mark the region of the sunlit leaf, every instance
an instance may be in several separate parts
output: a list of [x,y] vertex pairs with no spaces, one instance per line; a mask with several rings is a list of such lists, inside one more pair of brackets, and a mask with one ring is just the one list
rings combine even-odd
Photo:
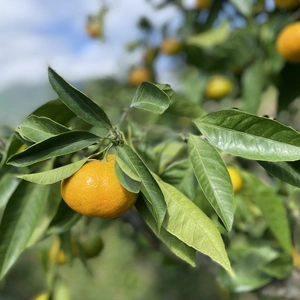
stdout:
[[217,150],[212,145],[198,137],[193,135],[191,135],[188,142],[189,150],[189,154],[196,177],[206,197],[224,224],[228,232],[232,226],[235,207],[234,202],[234,196],[233,189],[229,174],[221,156]]
[[43,140],[47,139],[55,135],[70,131],[68,128],[48,118],[44,117],[39,117],[34,115],[30,115],[27,119],[25,119],[19,127],[18,132],[25,138],[30,140],[34,142],[39,142]]
[[289,161],[300,160],[300,135],[297,131],[274,120],[268,118],[256,116],[248,113],[232,109],[234,110],[225,110],[211,113],[201,118],[195,120],[195,124],[211,144],[229,154],[255,160],[276,161]]
[[36,225],[46,201],[49,190],[48,186],[35,185],[24,181],[18,187],[12,195],[7,205],[3,215],[0,227],[0,278],[2,278],[13,264],[24,249]]
[[26,174],[16,175],[17,178],[19,178],[38,184],[46,185],[55,183],[69,177],[81,168],[85,162],[90,158],[86,156],[86,158],[70,164],[61,167],[46,171],[36,173]]
[[152,112],[157,114],[161,114],[168,108],[170,101],[170,86],[167,91],[164,90],[167,85],[156,85],[152,83],[148,82],[142,82],[138,87],[136,91],[135,95],[132,101],[131,107],[134,107]]
[[240,13],[247,17],[251,17],[250,16],[252,12],[253,5],[253,1],[251,0],[245,0],[241,1],[237,0],[230,0],[230,1],[237,9]]
[[29,147],[22,152],[14,155],[8,159],[7,163],[19,167],[23,166],[27,166],[47,159],[72,153],[76,152],[85,148],[99,141],[100,137],[97,136],[88,132],[80,131],[71,131],[54,136],[48,139],[41,142],[35,144]]
[[191,247],[187,245],[175,236],[170,234],[163,226],[158,233],[155,221],[152,215],[145,204],[141,201],[136,202],[136,207],[139,213],[148,225],[161,241],[167,245],[170,249],[175,254],[180,258],[188,263],[193,266],[195,266],[195,260],[196,250]]
[[207,48],[210,47],[214,47],[218,45],[223,43],[228,37],[230,33],[229,23],[228,22],[224,22],[221,26],[208,30],[205,31],[191,36],[187,38],[186,43],[186,44],[201,47]]
[[167,206],[167,211],[163,226],[167,231],[191,247],[203,253],[222,266],[231,274],[233,274],[223,241],[219,232],[215,225],[197,206],[174,187],[162,181],[157,176],[156,179],[164,195]]
[[71,110],[77,115],[81,118],[88,123],[96,126],[105,127],[110,130],[112,127],[110,121],[105,113],[99,106],[80,91],[71,85],[66,81],[52,69],[48,67],[49,80],[53,88],[56,92],[62,102]]

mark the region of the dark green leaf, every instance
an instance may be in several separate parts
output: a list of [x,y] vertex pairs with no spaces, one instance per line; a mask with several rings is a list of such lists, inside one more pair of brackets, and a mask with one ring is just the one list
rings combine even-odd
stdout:
[[49,190],[48,186],[35,185],[24,181],[20,184],[11,197],[5,209],[0,228],[0,278],[2,278],[18,257],[25,248],[28,241],[36,225],[46,201]]
[[115,162],[115,172],[117,176],[119,181],[124,188],[131,192],[135,193],[139,193],[141,188],[141,183],[140,179],[137,180],[133,179],[128,175],[124,169],[127,170],[125,166],[124,168],[125,164],[127,166],[119,157]]
[[19,167],[23,166],[27,166],[47,159],[72,153],[85,148],[95,143],[101,139],[97,136],[88,132],[80,131],[71,131],[58,135],[54,136],[48,139],[36,144],[32,145],[22,152],[14,155],[8,159],[7,163]]
[[292,165],[296,162],[275,162],[259,161],[258,163],[270,174],[275,177],[294,186],[299,187],[300,187],[300,174],[299,170],[295,169]]
[[189,150],[189,154],[195,174],[200,186],[208,200],[224,224],[227,230],[230,231],[232,226],[235,208],[233,188],[229,174],[221,156],[217,150],[212,145],[198,137],[193,135],[191,135],[188,142]]
[[224,110],[222,111],[214,112],[195,120],[195,123],[210,143],[223,151],[236,156],[240,156],[248,159],[274,161],[289,161],[300,160],[300,135],[297,131],[274,120],[268,118],[255,116],[255,115],[236,110]]
[[71,85],[55,72],[53,69],[49,68],[48,70],[49,80],[53,88],[56,92],[63,103],[78,116],[88,123],[96,126],[105,127],[110,130],[113,128],[107,116],[103,110],[95,103],[84,94],[80,91]]
[[53,219],[50,224],[48,229],[47,232],[48,235],[55,234],[60,234],[69,230],[72,226],[76,224],[78,220],[83,216],[73,210],[62,200]]
[[156,222],[157,227],[159,231],[163,222],[166,212],[166,204],[162,193],[158,185],[152,176],[149,170],[135,151],[126,144],[125,145],[117,147],[117,154],[128,166],[135,175],[138,176],[141,182],[141,191],[146,198],[148,207],[152,214]]
[[264,67],[262,59],[257,59],[254,63],[249,66],[243,73],[242,78],[242,85],[243,109],[248,112],[253,113],[257,113],[260,104],[262,91],[264,86],[266,76],[264,72]]
[[68,128],[48,118],[44,117],[40,117],[33,115],[32,115],[25,119],[19,127],[18,131],[20,135],[24,137],[24,138],[34,142],[39,142],[49,138],[55,135],[70,131]]
[[159,232],[158,232],[155,221],[152,215],[145,204],[141,201],[137,201],[136,206],[139,213],[144,220],[152,230],[163,243],[170,248],[170,250],[180,258],[188,263],[193,266],[195,266],[195,259],[196,251],[191,247],[187,245],[175,236],[169,233],[163,226]]
[[132,101],[131,107],[134,107],[148,111],[158,114],[162,114],[168,107],[170,102],[170,98],[169,96],[170,92],[170,88],[165,92],[164,90],[166,85],[163,85],[163,89],[159,86],[149,82],[142,82],[138,87],[136,91],[135,95]]
[[61,201],[61,198],[60,183],[55,183],[50,186],[50,191],[48,196],[47,201],[44,207],[43,212],[28,243],[27,242],[27,247],[30,247],[34,245],[44,237],[49,225],[53,219],[56,214]]

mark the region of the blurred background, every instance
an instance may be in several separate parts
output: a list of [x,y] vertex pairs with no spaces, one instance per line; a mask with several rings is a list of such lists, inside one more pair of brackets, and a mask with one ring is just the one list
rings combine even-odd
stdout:
[[[279,6],[272,0],[217,0],[179,0],[115,0],[111,1],[89,0],[42,1],[36,0],[2,2],[0,24],[0,68],[1,72],[0,89],[0,134],[8,135],[33,111],[43,104],[57,97],[48,82],[47,69],[49,65],[68,81],[85,92],[105,110],[113,121],[117,122],[123,109],[131,100],[140,81],[147,80],[170,84],[177,94],[209,111],[227,108],[238,107],[252,113],[266,114],[294,127],[300,126],[299,115],[299,64],[289,64],[277,53],[275,45],[276,36],[285,25],[299,19],[300,13],[298,5],[292,8]],[[114,221],[88,220],[89,232],[100,233],[102,246],[84,264],[77,257],[70,263],[64,258],[54,265],[57,276],[56,299],[89,300],[142,300],[161,299],[165,300],[228,299],[257,300],[286,299],[281,295],[273,297],[251,292],[271,282],[271,277],[258,276],[253,270],[253,285],[245,289],[239,285],[231,294],[219,285],[216,279],[214,266],[203,257],[198,258],[198,268],[193,268],[180,261],[153,243],[130,225],[125,217]],[[24,252],[0,285],[0,300],[49,299],[42,293],[47,292],[47,282],[51,280],[45,272],[43,252],[48,253],[55,243],[55,237],[50,237],[37,246]],[[266,228],[265,223],[259,228],[257,219],[242,214],[237,227],[251,237],[260,238]],[[211,94],[206,88],[210,77],[221,74],[221,80],[224,94]],[[172,127],[191,127],[190,119],[183,117],[175,118],[171,113],[163,124]],[[162,46],[166,37],[175,38],[175,42]],[[133,75],[135,68],[140,70]],[[141,114],[141,123],[145,116]],[[153,121],[149,115],[149,122]]]

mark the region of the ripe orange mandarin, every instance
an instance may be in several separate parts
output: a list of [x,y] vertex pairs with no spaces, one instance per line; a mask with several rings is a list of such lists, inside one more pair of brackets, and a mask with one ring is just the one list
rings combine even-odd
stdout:
[[299,21],[297,22],[296,22],[286,26],[279,34],[276,41],[276,46],[278,51],[280,55],[288,61],[294,63],[299,63],[300,61],[300,21]]
[[132,70],[129,74],[129,83],[133,86],[137,86],[144,81],[150,81],[153,79],[153,75],[151,71],[148,69],[144,67],[140,67]]
[[74,174],[61,182],[61,193],[64,200],[72,209],[84,215],[105,218],[115,218],[120,216],[130,209],[135,204],[138,194],[126,190],[120,183],[114,171],[114,165],[115,159],[114,155],[109,155],[106,161],[93,160],[89,161]]
[[196,6],[198,10],[209,8],[211,7],[212,1],[213,0],[196,0]]
[[168,38],[164,39],[160,47],[161,52],[162,52],[168,55],[173,55],[177,54],[181,51],[183,46],[181,41],[176,38]]

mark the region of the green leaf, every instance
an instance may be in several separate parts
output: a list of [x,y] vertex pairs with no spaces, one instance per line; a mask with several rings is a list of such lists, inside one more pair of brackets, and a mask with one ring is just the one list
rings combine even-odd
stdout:
[[78,220],[83,216],[73,210],[62,200],[53,219],[50,224],[48,229],[47,232],[48,235],[55,234],[60,234],[70,230],[71,227],[76,224]]
[[147,205],[153,216],[156,222],[157,228],[159,232],[162,224],[165,217],[166,211],[166,204],[162,193],[157,183],[149,170],[135,151],[126,144],[122,146],[118,146],[116,149],[118,157],[124,161],[135,175],[138,176],[141,182],[141,191],[147,200]]
[[268,118],[255,116],[255,115],[232,109],[234,110],[225,110],[211,113],[194,121],[198,128],[211,144],[229,154],[255,160],[280,161],[289,161],[300,160],[300,135],[297,131],[274,120]]
[[45,186],[36,185],[23,181],[20,184],[11,197],[7,205],[2,218],[0,229],[0,279],[4,276],[25,248],[28,241],[36,225],[46,201],[49,190],[49,187]]
[[163,226],[167,231],[194,249],[203,253],[219,264],[231,274],[233,274],[223,241],[219,232],[215,225],[195,204],[175,188],[156,177],[158,183],[164,195],[167,206],[167,211]]
[[242,78],[242,85],[243,109],[248,112],[253,113],[257,113],[261,100],[261,96],[265,82],[266,76],[264,72],[264,61],[261,59],[256,59],[254,63],[249,66],[243,73]]
[[240,13],[246,17],[250,17],[252,12],[253,2],[252,0],[242,0],[244,1],[236,0],[230,0],[230,1],[237,9]]
[[169,233],[163,226],[159,232],[158,232],[155,221],[152,215],[145,204],[142,201],[138,200],[136,204],[136,208],[143,219],[152,230],[163,243],[176,255],[180,258],[188,263],[192,266],[195,266],[195,260],[196,250],[190,247],[180,240],[175,236]]
[[54,100],[52,100],[41,106],[35,110],[32,114],[38,116],[42,116],[47,117],[61,124],[65,124],[69,122],[72,118],[76,117],[76,116],[63,102],[58,99]]
[[[115,167],[115,172],[117,176],[119,181],[124,188],[131,192],[135,193],[139,193],[141,188],[141,183],[140,179],[136,180],[132,179],[130,176],[129,177],[125,171],[122,170],[125,168],[121,168],[125,165],[124,161],[123,163],[121,163],[121,159],[119,159],[115,162],[114,169]],[[122,164],[122,167],[120,167],[120,164]]]
[[142,82],[138,87],[132,101],[131,107],[134,107],[148,111],[158,114],[162,114],[169,106],[170,100],[170,96],[169,98],[171,88],[168,85],[169,89],[165,92],[165,87],[167,85],[163,85],[163,89],[159,86],[149,82]]
[[4,207],[6,205],[12,194],[20,183],[20,180],[17,179],[10,173],[7,172],[2,175],[1,173],[0,184],[0,208]]
[[198,137],[193,135],[191,135],[188,140],[189,154],[196,177],[200,186],[209,202],[224,224],[227,230],[230,231],[232,227],[235,207],[234,200],[234,194],[230,176],[224,163],[222,158],[217,150],[212,145]]
[[[242,252],[233,264],[233,267],[237,275],[233,278],[228,276],[225,272],[218,276],[218,280],[221,285],[228,290],[234,292],[239,293],[251,291],[259,288],[264,286],[272,280],[272,278],[261,271],[260,272],[260,267],[276,258],[279,254],[270,247],[262,246],[260,248],[256,248],[248,246],[248,249],[242,249],[241,253]],[[231,254],[232,250],[228,252]]]
[[216,28],[211,29],[199,34],[193,35],[187,38],[186,43],[188,45],[192,45],[197,46],[202,48],[206,48],[215,47],[223,43],[228,37],[230,33],[229,22],[226,21],[220,26]]
[[281,247],[289,254],[292,247],[291,235],[287,213],[286,209],[283,202],[283,199],[271,188],[258,179],[255,175],[244,173],[246,189],[254,202],[258,206],[261,211],[263,216],[275,238],[276,238]]
[[109,130],[111,130],[112,126],[107,116],[103,110],[99,106],[80,91],[71,85],[60,76],[52,69],[49,66],[48,70],[49,80],[53,88],[56,92],[62,102],[71,110],[77,115],[81,118],[88,123],[96,126],[105,127]]
[[292,268],[292,260],[290,255],[288,255],[284,254],[280,256],[260,267],[259,269],[268,275],[279,280],[285,279],[286,278],[291,274]]
[[8,159],[7,163],[19,167],[26,166],[52,158],[76,152],[85,148],[95,143],[100,140],[100,137],[85,131],[71,131],[54,136],[48,139],[33,145],[28,148],[22,152],[14,155]]
[[21,136],[34,142],[39,142],[59,134],[70,131],[68,128],[48,118],[44,117],[40,117],[33,115],[32,115],[25,119],[19,127],[18,131]]
[[285,182],[297,187],[300,187],[300,174],[299,170],[295,169],[293,166],[295,162],[276,162],[258,161],[259,164],[271,175]]
[[44,238],[46,232],[50,224],[57,212],[61,201],[61,196],[60,183],[58,182],[50,186],[50,189],[46,204],[45,205],[43,212],[32,235],[30,239],[27,244],[27,247],[30,247],[34,245],[43,238]]
[[36,173],[16,175],[17,178],[19,178],[38,184],[46,185],[55,183],[69,177],[79,170],[89,158],[90,157],[86,157],[86,158],[70,164],[61,167],[46,171]]

